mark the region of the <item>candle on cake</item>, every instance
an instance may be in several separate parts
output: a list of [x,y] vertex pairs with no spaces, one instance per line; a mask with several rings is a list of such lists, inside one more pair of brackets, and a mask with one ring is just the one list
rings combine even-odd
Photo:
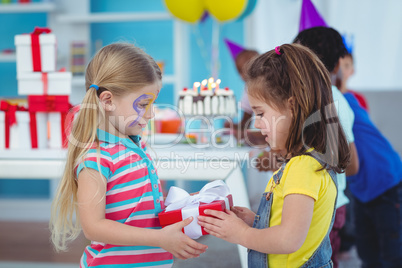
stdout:
[[210,77],[208,81],[208,90],[211,90],[212,88],[212,84],[214,81],[213,77]]
[[204,79],[201,84],[201,91],[205,89],[206,84],[207,86],[207,81],[208,80]]
[[216,85],[217,87],[216,83],[212,83],[211,86],[211,90],[215,91],[216,89]]
[[216,85],[215,91],[219,90],[219,86],[221,82],[221,79],[217,79],[215,83]]
[[198,88],[200,85],[200,83],[198,82],[194,82],[193,87],[193,91],[198,93]]

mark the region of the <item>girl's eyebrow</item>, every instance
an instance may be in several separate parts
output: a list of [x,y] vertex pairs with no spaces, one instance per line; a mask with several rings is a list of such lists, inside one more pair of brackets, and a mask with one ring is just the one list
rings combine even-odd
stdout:
[[261,106],[253,106],[250,108],[255,109],[257,109],[263,107]]

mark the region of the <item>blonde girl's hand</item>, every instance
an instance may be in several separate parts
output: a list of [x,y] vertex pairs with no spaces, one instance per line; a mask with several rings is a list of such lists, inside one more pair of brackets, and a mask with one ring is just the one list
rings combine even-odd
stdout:
[[231,211],[235,213],[237,217],[238,217],[244,221],[245,223],[251,227],[253,226],[254,220],[256,214],[252,211],[249,209],[245,207],[241,207],[235,206],[231,208]]
[[213,210],[205,210],[204,213],[210,216],[198,216],[198,222],[206,231],[212,235],[232,243],[238,244],[242,244],[243,239],[244,241],[246,231],[250,228],[241,218],[237,217],[235,213],[227,209],[225,212]]
[[167,251],[173,254],[176,258],[183,259],[195,258],[206,251],[207,246],[199,243],[190,238],[182,232],[183,228],[192,222],[193,218],[194,217],[190,217],[182,221],[165,227],[161,231],[161,247]]

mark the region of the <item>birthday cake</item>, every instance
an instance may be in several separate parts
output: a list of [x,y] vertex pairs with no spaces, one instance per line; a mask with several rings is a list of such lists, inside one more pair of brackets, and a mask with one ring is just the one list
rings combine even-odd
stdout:
[[219,88],[220,82],[219,78],[215,83],[212,77],[207,82],[206,78],[202,83],[196,82],[193,85],[193,89],[184,88],[179,94],[179,99],[178,108],[185,116],[196,115],[214,116],[218,115],[235,116],[237,111],[236,108],[236,99],[233,91],[228,88]]

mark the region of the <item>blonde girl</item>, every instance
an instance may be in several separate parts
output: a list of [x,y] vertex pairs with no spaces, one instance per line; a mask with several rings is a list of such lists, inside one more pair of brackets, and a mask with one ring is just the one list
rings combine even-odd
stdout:
[[70,134],[67,159],[65,170],[52,205],[52,213],[50,225],[52,233],[52,242],[57,250],[66,250],[67,242],[76,238],[81,227],[87,239],[91,240],[91,244],[86,247],[81,259],[80,267],[116,266],[129,267],[172,267],[173,255],[182,259],[197,257],[206,250],[205,246],[194,241],[181,232],[182,228],[192,222],[190,218],[161,230],[158,219],[158,213],[164,209],[164,202],[161,187],[153,161],[146,152],[145,144],[141,140],[142,130],[152,117],[152,105],[161,90],[161,72],[154,60],[140,49],[130,44],[117,43],[103,47],[91,60],[86,69],[86,93]]
[[270,147],[282,156],[283,164],[270,180],[263,195],[257,214],[246,208],[236,207],[226,213],[213,211],[204,212],[214,217],[199,217],[199,222],[208,232],[227,241],[240,244],[250,249],[248,257],[249,267],[332,267],[329,234],[333,223],[337,191],[336,172],[343,172],[349,161],[349,151],[344,132],[340,126],[336,111],[333,105],[330,76],[324,65],[309,49],[297,44],[290,45],[285,44],[258,57],[249,66],[246,80],[250,104],[256,116],[255,127],[260,129]]

